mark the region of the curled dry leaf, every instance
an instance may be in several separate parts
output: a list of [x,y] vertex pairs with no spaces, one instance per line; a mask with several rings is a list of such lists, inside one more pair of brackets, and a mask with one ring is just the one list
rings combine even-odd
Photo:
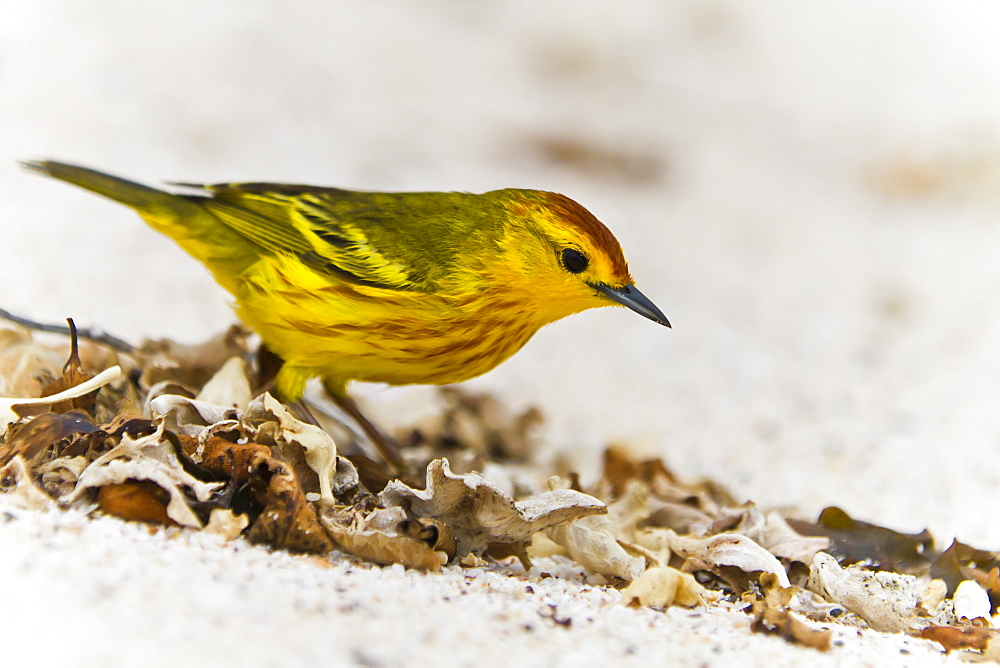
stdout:
[[535,532],[591,515],[606,513],[606,506],[595,498],[572,490],[558,490],[541,493],[516,503],[482,475],[475,473],[456,475],[451,473],[447,460],[434,460],[427,467],[426,490],[415,490],[399,481],[391,481],[378,497],[383,507],[400,506],[416,517],[438,519],[452,529],[456,540],[456,555],[460,558],[471,552],[481,554],[490,543],[527,542]]
[[258,455],[265,458],[271,456],[271,450],[267,446],[253,442],[235,443],[225,438],[213,435],[206,439],[201,453],[200,460],[201,465],[221,477],[233,479],[239,484],[243,484],[249,481],[252,471],[252,463]]
[[27,466],[21,456],[14,456],[0,471],[0,491],[6,494],[17,505],[23,508],[37,510],[45,510],[55,507],[56,503],[33,482]]
[[190,506],[188,494],[203,503],[209,500],[220,484],[204,482],[193,476],[182,467],[173,444],[164,435],[162,422],[155,433],[135,439],[124,433],[119,445],[98,458],[80,474],[76,487],[69,495],[59,500],[64,503],[72,503],[80,499],[86,490],[111,485],[143,480],[152,482],[170,495],[166,510],[170,519],[183,526],[202,528],[202,523]]
[[873,572],[854,566],[842,568],[831,555],[820,552],[813,558],[808,585],[809,589],[830,601],[837,603],[865,620],[873,630],[893,633],[906,631],[914,625],[918,611],[918,603],[915,576],[881,571]]
[[82,471],[89,465],[90,461],[86,456],[66,456],[65,451],[62,456],[32,468],[35,479],[40,479],[42,489],[53,498],[61,498],[71,492],[75,487]]
[[246,534],[249,541],[295,552],[322,554],[333,550],[333,543],[320,524],[314,507],[308,503],[292,469],[272,457],[259,453],[252,458],[249,466],[251,490],[257,502],[264,509]]
[[994,645],[1000,644],[995,642],[1000,635],[1000,630],[985,628],[971,627],[929,626],[920,631],[920,637],[929,640],[940,643],[947,652],[958,650],[973,650],[986,653],[990,651]]
[[151,399],[148,404],[151,415],[155,418],[162,418],[167,430],[180,434],[197,438],[205,438],[207,430],[220,423],[227,422],[235,426],[239,413],[235,408],[227,407],[174,394],[164,394]]
[[754,618],[749,628],[756,633],[768,633],[780,636],[789,642],[808,647],[824,652],[830,649],[831,634],[829,629],[814,629],[796,616],[787,606],[794,596],[793,590],[780,585],[773,575],[765,573],[760,578],[760,596],[754,601],[752,611]]
[[947,585],[943,580],[935,578],[926,583],[918,593],[918,598],[919,604],[929,616],[936,611],[941,604],[947,597]]
[[180,344],[170,340],[144,341],[136,352],[142,371],[140,383],[147,388],[165,381],[179,384],[188,388],[199,388],[206,384],[229,359],[246,355],[248,351],[247,339],[251,336],[249,330],[240,325],[234,325],[227,330],[202,343],[191,345]]
[[692,575],[669,567],[654,567],[643,572],[622,591],[622,602],[628,605],[638,605],[663,609],[675,605],[690,607],[701,604],[718,597],[718,593],[710,592],[697,582]]
[[816,524],[790,519],[789,524],[795,531],[808,536],[827,536],[832,542],[827,552],[843,564],[862,563],[881,570],[905,572],[926,568],[933,545],[933,538],[926,530],[918,534],[903,534],[887,528],[856,520],[838,507],[827,507],[821,514]]
[[45,346],[32,339],[31,333],[23,327],[4,322],[0,326],[0,395],[9,396],[36,397],[41,396],[43,386],[58,375],[65,356],[63,352],[50,346]]
[[97,500],[98,508],[103,512],[127,520],[163,525],[177,525],[167,514],[167,507],[170,500],[170,494],[154,483],[147,480],[128,480],[121,483],[105,484],[98,489]]
[[81,434],[89,434],[101,431],[84,412],[75,410],[63,414],[43,413],[25,422],[11,425],[5,443],[0,444],[0,463],[5,463],[15,456],[19,456],[32,465],[48,451],[48,449]]
[[235,539],[245,530],[249,523],[249,519],[246,515],[234,513],[231,509],[225,508],[213,508],[210,512],[209,520],[203,530],[206,533],[214,535],[219,537],[225,541],[229,541]]
[[49,405],[62,401],[86,395],[97,390],[118,378],[121,373],[120,367],[115,366],[101,372],[92,378],[77,385],[50,396],[38,398],[0,398],[0,438],[5,435],[11,423],[15,422],[20,418],[15,409],[26,406]]
[[279,402],[267,392],[251,401],[244,419],[256,427],[259,439],[272,442],[280,446],[291,446],[301,448],[307,465],[318,477],[320,498],[322,503],[333,506],[336,502],[335,495],[358,485],[358,473],[347,460],[337,456],[337,448],[331,436],[317,426],[308,424],[297,419]]
[[[441,535],[447,528],[438,526],[432,535],[422,537],[408,535],[407,526],[410,522],[400,508],[377,509],[367,514],[355,508],[326,508],[320,514],[321,522],[335,542],[345,551],[362,559],[381,564],[400,564],[408,568],[433,571],[439,570],[453,555],[453,536],[451,542],[451,554],[441,548]],[[448,544],[448,538],[444,538],[444,543]]]
[[816,554],[829,548],[830,544],[830,538],[823,536],[805,536],[794,530],[779,513],[773,511],[766,514],[766,520],[760,540],[762,546],[775,556],[789,561],[810,564]]
[[252,390],[247,374],[247,368],[242,356],[232,356],[222,366],[201,389],[195,398],[197,401],[224,406],[228,406],[245,410],[252,399]]
[[1000,603],[1000,553],[975,548],[955,540],[951,545],[934,560],[930,567],[930,574],[945,581],[949,594],[953,594],[962,580],[974,580],[986,589],[995,610]]
[[[769,573],[774,575],[781,587],[788,587],[790,583],[784,568],[775,556],[749,538],[738,534],[725,533],[705,538],[695,538],[673,535],[669,537],[671,550],[676,554],[692,561],[684,567],[686,571],[704,565],[741,591],[746,589],[747,576],[752,576],[757,573]],[[746,575],[733,582],[735,573],[725,569],[734,568]]]
[[618,532],[613,521],[608,516],[591,516],[546,529],[546,535],[565,549],[570,558],[591,571],[607,577],[615,577],[630,582],[639,577],[646,567],[646,558],[639,556],[632,556],[620,545],[617,539]]

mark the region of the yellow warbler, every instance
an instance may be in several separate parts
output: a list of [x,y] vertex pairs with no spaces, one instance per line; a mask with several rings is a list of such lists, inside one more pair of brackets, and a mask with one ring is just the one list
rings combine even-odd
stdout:
[[95,192],[135,209],[150,224],[204,264],[235,298],[237,315],[260,335],[265,344],[285,361],[275,383],[285,401],[299,401],[308,378],[319,376],[332,397],[345,405],[347,381],[443,384],[460,382],[487,372],[521,348],[541,326],[592,307],[623,305],[664,326],[670,325],[658,308],[635,288],[617,239],[589,210],[565,196],[543,191],[508,189],[479,194],[361,192],[314,186],[261,183],[203,185],[177,184],[199,193],[175,194],[74,165],[47,161],[25,163],[26,167]]

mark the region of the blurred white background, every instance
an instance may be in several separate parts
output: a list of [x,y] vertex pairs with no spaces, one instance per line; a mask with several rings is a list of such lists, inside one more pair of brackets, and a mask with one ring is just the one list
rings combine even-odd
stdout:
[[[212,2],[7,0],[0,5],[0,306],[38,320],[95,324],[126,338],[204,339],[232,321],[226,295],[199,266],[123,207],[18,169],[17,160],[59,157],[148,182],[274,180],[381,190],[482,190],[520,186],[560,191],[582,202],[618,234],[640,287],[674,322],[670,332],[624,310],[601,309],[572,317],[543,330],[518,356],[470,385],[498,392],[514,406],[541,405],[547,417],[546,439],[592,476],[603,445],[616,440],[659,455],[684,478],[705,475],[764,505],[791,505],[808,517],[833,503],[864,519],[1000,548],[1000,523],[992,521],[1000,478],[1000,98],[1000,6],[990,2],[837,2],[688,0],[683,2],[369,2],[231,0]],[[374,410],[389,414],[429,391],[364,388]]]

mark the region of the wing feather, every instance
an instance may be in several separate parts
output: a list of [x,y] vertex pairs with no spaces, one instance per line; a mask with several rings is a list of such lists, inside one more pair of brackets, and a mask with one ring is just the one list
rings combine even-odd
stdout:
[[295,255],[314,269],[356,284],[395,290],[417,290],[430,288],[421,282],[412,280],[410,268],[403,262],[379,250],[359,224],[351,221],[366,221],[379,216],[379,208],[372,203],[364,201],[366,193],[356,193],[339,189],[254,183],[193,186],[203,188],[211,193],[211,198],[204,198],[203,205],[229,227],[270,252]]

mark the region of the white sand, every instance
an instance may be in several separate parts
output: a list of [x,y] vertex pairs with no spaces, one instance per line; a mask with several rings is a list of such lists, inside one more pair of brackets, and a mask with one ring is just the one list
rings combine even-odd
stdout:
[[[1000,287],[1000,43],[994,36],[1000,8],[989,2],[843,2],[821,8],[813,3],[700,0],[673,3],[489,2],[372,3],[164,2],[11,0],[0,5],[0,306],[46,321],[73,316],[122,335],[202,339],[230,322],[225,296],[194,263],[120,207],[18,170],[16,159],[67,158],[145,180],[282,180],[378,189],[482,190],[520,185],[561,191],[585,203],[620,236],[640,287],[675,323],[669,332],[624,311],[591,311],[548,328],[506,365],[470,384],[546,410],[550,443],[593,477],[602,445],[616,439],[661,455],[683,476],[708,475],[764,505],[788,504],[810,517],[827,504],[905,531],[929,527],[945,542],[953,535],[984,548],[1000,548],[995,492],[1000,481],[1000,312],[995,306]],[[638,652],[671,653],[699,662],[811,663],[817,654],[748,634],[733,620],[605,609],[594,602],[593,622],[551,629],[538,615],[544,595],[520,598],[499,591],[463,604],[456,573],[440,578],[336,567],[185,537],[167,541],[121,524],[28,514],[3,526],[0,558],[14,565],[2,612],[8,637],[29,639],[55,628],[76,644],[43,646],[92,666],[139,656],[220,664],[228,653],[259,665],[294,664],[326,657],[400,661],[411,651],[447,659],[572,664],[635,644]],[[576,140],[662,167],[643,181],[624,169],[590,171],[546,161],[537,149],[540,137]],[[943,661],[931,655],[898,655],[896,640],[867,639],[821,659],[876,665]],[[374,411],[399,420],[427,391],[362,388]],[[339,586],[359,605],[341,609]],[[520,631],[523,616],[537,629]]]
[[[32,648],[34,665],[239,665],[262,666],[295,665],[529,665],[562,666],[587,665],[786,665],[804,662],[817,666],[862,665],[942,665],[941,657],[930,642],[847,630],[836,634],[832,652],[794,649],[775,637],[750,634],[746,614],[671,609],[665,613],[622,606],[618,593],[559,578],[525,580],[480,569],[451,568],[432,576],[397,567],[377,568],[334,557],[330,567],[318,559],[269,552],[238,541],[228,544],[187,532],[155,532],[112,519],[90,520],[76,512],[37,513],[10,509],[0,497],[0,568],[7,576],[4,591],[4,628],[14,647]],[[535,569],[543,571],[548,562],[542,559]]]

